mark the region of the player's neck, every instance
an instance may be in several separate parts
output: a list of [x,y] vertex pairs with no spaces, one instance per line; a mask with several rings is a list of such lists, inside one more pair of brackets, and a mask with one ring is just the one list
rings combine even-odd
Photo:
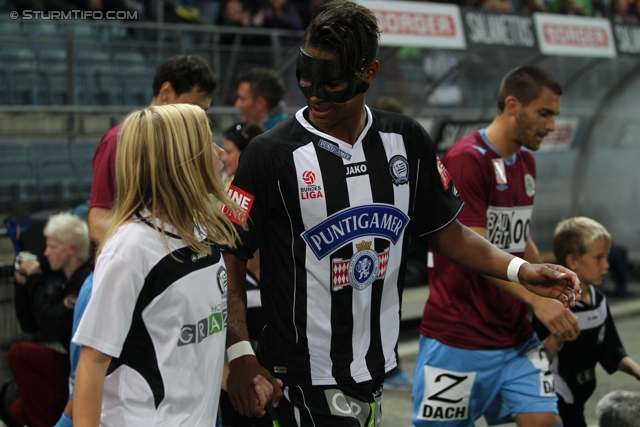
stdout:
[[582,293],[581,298],[582,303],[589,306],[593,305],[593,302],[591,298],[590,287],[588,283],[580,281],[582,282],[580,284]]
[[516,151],[520,148],[519,146],[511,136],[509,130],[511,128],[504,123],[505,118],[498,115],[494,120],[485,130],[486,137],[498,154],[505,159],[511,159]]
[[348,116],[337,122],[330,124],[324,124],[316,122],[311,116],[310,119],[312,122],[318,129],[327,134],[351,145],[354,145],[365,128],[367,121],[366,109],[362,108],[361,113]]

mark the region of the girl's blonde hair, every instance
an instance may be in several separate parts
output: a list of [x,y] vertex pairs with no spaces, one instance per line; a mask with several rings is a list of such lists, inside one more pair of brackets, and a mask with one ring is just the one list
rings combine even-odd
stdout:
[[[119,137],[116,158],[116,173],[117,195],[113,216],[105,237],[99,246],[98,255],[106,240],[122,225],[131,219],[133,214],[144,208],[149,210],[151,223],[156,224],[157,217],[172,225],[178,234],[194,252],[210,254],[211,250],[207,242],[199,240],[193,230],[198,230],[214,243],[234,247],[238,235],[233,225],[216,206],[216,201],[211,199],[210,194],[237,214],[239,209],[228,197],[224,191],[221,180],[214,170],[214,144],[207,116],[200,107],[187,104],[172,104],[146,108],[132,113],[124,120]],[[163,227],[158,229],[164,245],[168,249],[166,232]]]

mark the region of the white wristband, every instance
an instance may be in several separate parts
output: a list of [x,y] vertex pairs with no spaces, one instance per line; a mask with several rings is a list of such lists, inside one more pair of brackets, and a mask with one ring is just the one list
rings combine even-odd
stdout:
[[507,270],[507,276],[510,282],[521,283],[518,277],[518,273],[521,265],[528,262],[518,257],[514,257],[509,264]]
[[246,355],[255,355],[252,347],[249,341],[241,341],[235,344],[234,344],[227,349],[227,356],[229,364],[233,360],[239,357]]

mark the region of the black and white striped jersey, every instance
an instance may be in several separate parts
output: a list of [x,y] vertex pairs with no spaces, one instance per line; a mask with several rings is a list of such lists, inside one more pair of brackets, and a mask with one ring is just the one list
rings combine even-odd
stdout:
[[437,158],[432,140],[419,124],[407,116],[367,109],[367,125],[353,146],[320,131],[306,119],[307,109],[303,108],[268,132],[254,139],[243,153],[229,194],[248,214],[248,231],[239,230],[242,240],[236,255],[248,258],[259,248],[261,259],[261,291],[267,322],[259,347],[259,357],[263,366],[285,381],[311,385],[359,383],[383,374],[396,365],[394,350],[398,339],[405,253],[410,229],[424,235],[444,228],[454,220],[462,206],[448,174]]

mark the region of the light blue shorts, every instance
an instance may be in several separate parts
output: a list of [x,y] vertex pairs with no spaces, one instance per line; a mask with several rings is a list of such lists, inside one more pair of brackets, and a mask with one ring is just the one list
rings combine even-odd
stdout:
[[412,400],[414,426],[445,427],[473,426],[475,420],[484,415],[488,424],[493,425],[511,422],[516,414],[550,412],[557,414],[557,402],[548,360],[535,333],[531,339],[515,348],[494,350],[466,350],[445,345],[435,340],[421,336],[419,352],[416,362]]

